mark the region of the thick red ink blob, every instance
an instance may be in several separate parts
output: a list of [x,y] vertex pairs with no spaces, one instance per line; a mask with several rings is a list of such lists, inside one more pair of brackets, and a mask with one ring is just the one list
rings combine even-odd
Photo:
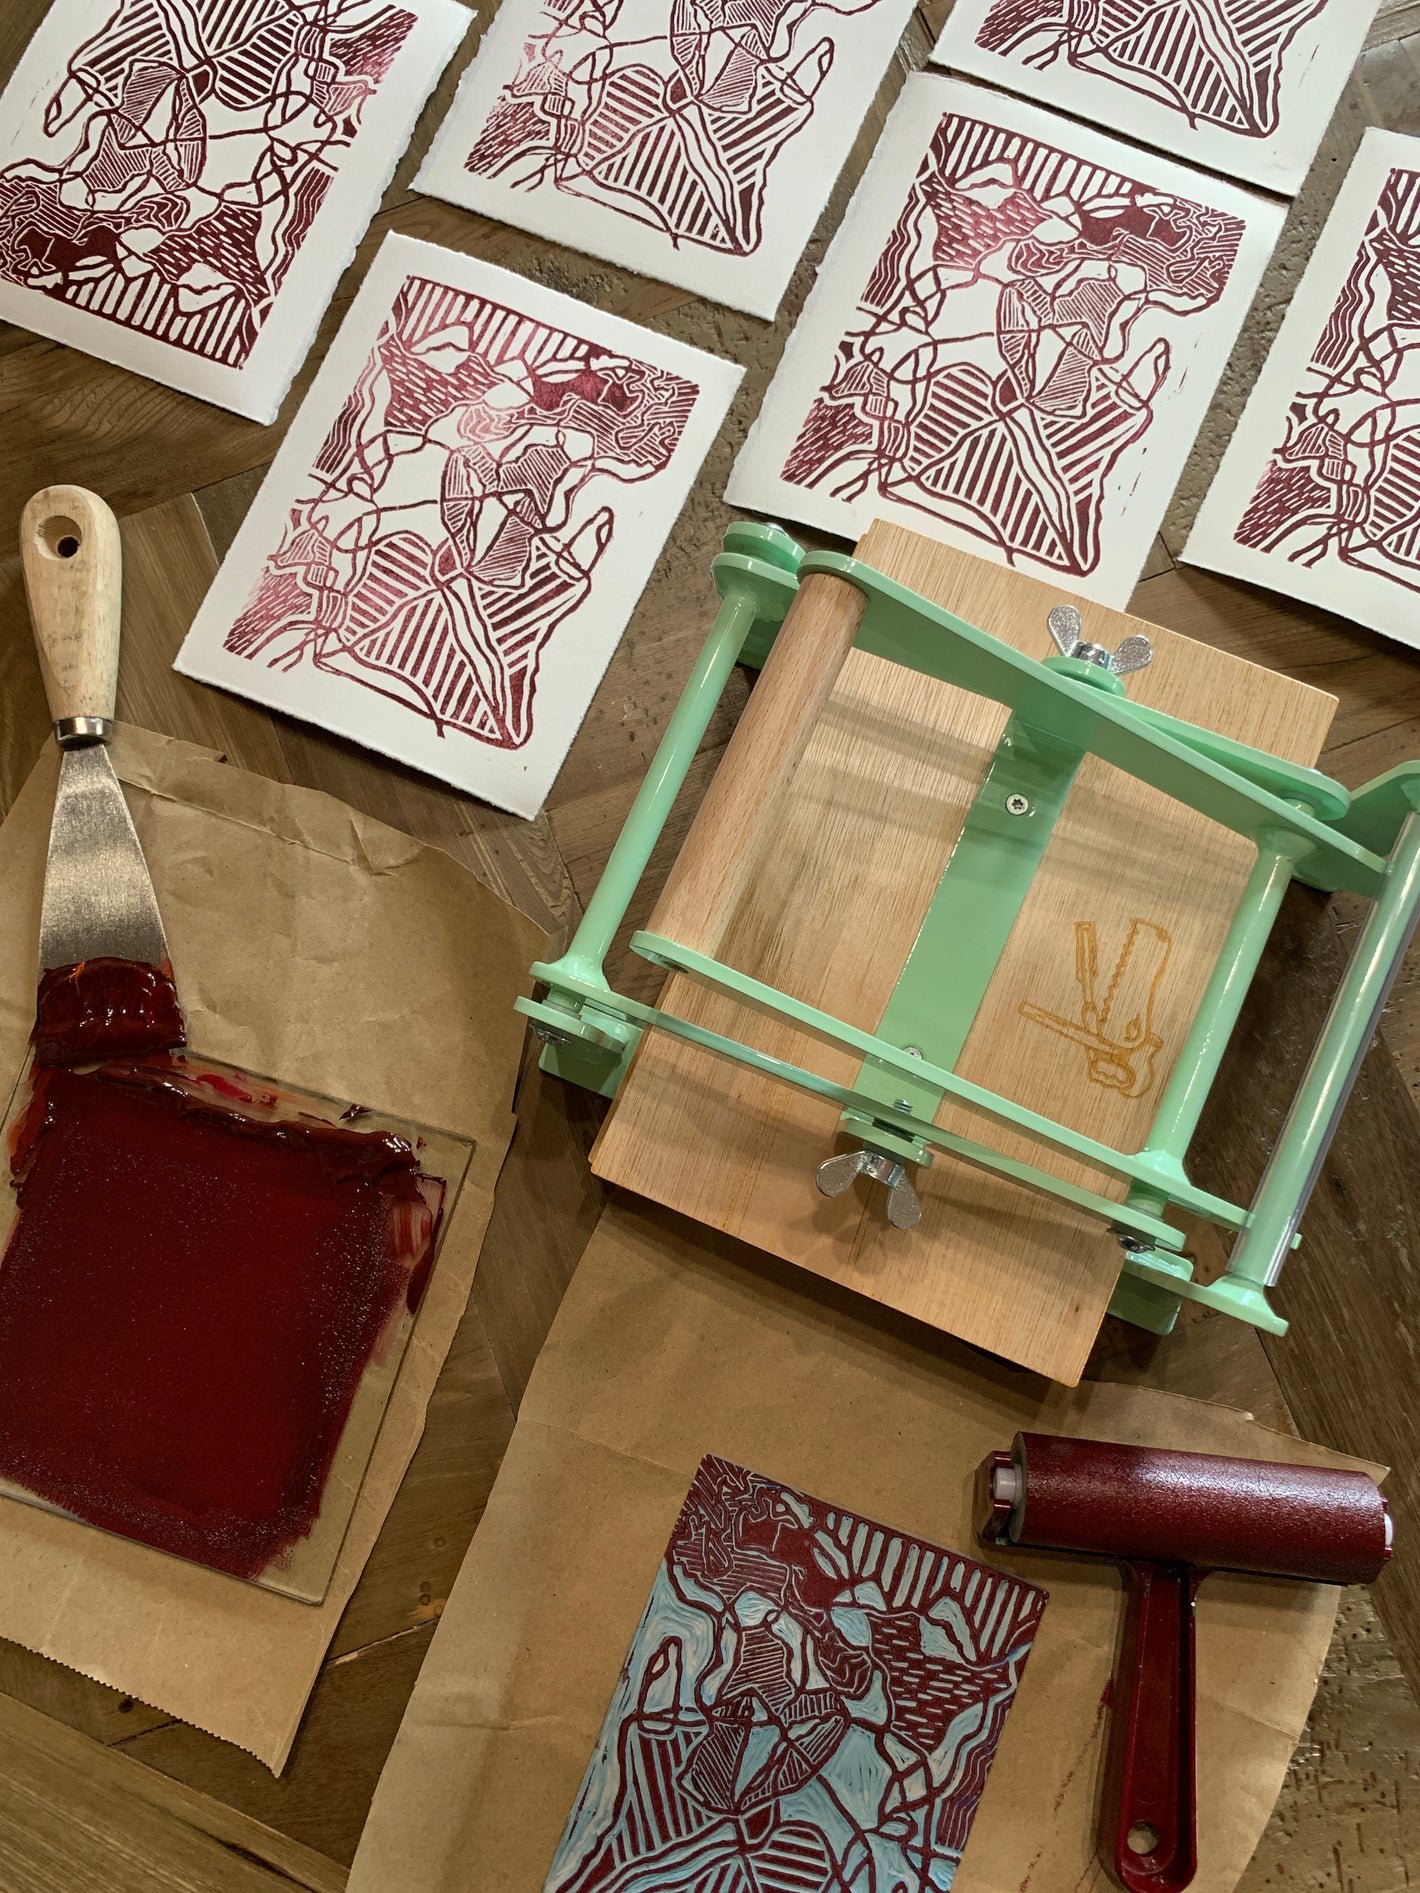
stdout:
[[445,1185],[421,1174],[415,1152],[399,1137],[303,1119],[274,1121],[225,1102],[180,1064],[160,1061],[88,1071],[36,1070],[32,1100],[10,1134],[18,1212],[0,1268],[0,1475],[98,1526],[224,1571],[253,1578],[311,1529],[355,1390],[394,1313],[429,1272]]
[[133,1057],[184,1045],[185,1031],[170,966],[113,958],[93,958],[67,967],[46,970],[39,981],[36,1022],[31,1041],[36,1062],[48,1066]]

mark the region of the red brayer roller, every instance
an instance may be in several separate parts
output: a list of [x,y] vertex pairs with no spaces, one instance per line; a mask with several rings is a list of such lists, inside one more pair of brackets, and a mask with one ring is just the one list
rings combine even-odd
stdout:
[[1098,1833],[1101,1858],[1116,1884],[1130,1893],[1181,1893],[1196,1872],[1195,1687],[1194,1598],[1209,1571],[1238,1571],[1344,1585],[1374,1581],[1391,1554],[1392,1526],[1385,1500],[1374,1480],[1364,1473],[1127,1446],[1101,1441],[1025,1433],[985,1463],[986,1511],[982,1541],[1103,1555],[1122,1561],[1128,1577],[1128,1603],[1116,1672],[1111,1726]]

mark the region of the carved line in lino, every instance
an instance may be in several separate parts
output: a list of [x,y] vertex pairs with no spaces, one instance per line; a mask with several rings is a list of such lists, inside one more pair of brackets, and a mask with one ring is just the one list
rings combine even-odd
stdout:
[[1042,1591],[954,1554],[870,1523],[721,1459],[704,1459],[672,1536],[546,1885],[546,1893],[754,1893],[859,1893],[900,1886],[940,1891],[950,1886],[1044,1602]]

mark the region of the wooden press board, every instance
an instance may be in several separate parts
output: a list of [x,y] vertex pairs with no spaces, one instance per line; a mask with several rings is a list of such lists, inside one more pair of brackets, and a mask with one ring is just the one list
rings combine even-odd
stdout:
[[[844,1147],[836,1107],[657,1032],[646,1033],[592,1154],[595,1173],[1019,1363],[1072,1385],[1078,1380],[1121,1269],[1121,1250],[1096,1219],[942,1154],[915,1175],[924,1215],[912,1232],[888,1225],[882,1188],[861,1181],[836,1200],[816,1193],[817,1164]],[[1093,757],[1085,758],[956,1067],[961,1075],[1129,1152],[1141,1146],[1255,857],[1252,845]],[[1007,719],[1003,707],[853,650],[800,759],[757,826],[748,876],[714,956],[861,1028],[875,1030]],[[1127,679],[1130,697],[1303,764],[1315,763],[1337,703],[1330,694],[881,521],[857,545],[864,562],[1031,655],[1049,655],[1048,609],[1063,600],[1078,605],[1086,637],[1113,650],[1132,631],[1154,639],[1153,665]],[[1145,1007],[1160,1049],[1124,1088],[1061,1031],[1021,1014],[1022,1004],[1078,1024],[1077,928],[1094,925],[1100,1004],[1133,931],[1118,1003]],[[676,975],[669,977],[659,1003],[678,1015],[850,1084],[859,1062]],[[938,1123],[1117,1198],[1127,1186],[947,1103]],[[793,611],[810,609],[807,585]]]

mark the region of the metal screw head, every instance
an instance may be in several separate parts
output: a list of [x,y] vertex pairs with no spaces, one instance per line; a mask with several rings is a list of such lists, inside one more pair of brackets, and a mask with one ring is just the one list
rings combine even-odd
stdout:
[[911,1115],[913,1108],[912,1101],[905,1097],[899,1097],[893,1101],[893,1110],[906,1115]]
[[1032,813],[1032,805],[1025,795],[1018,793],[1013,793],[1006,796],[1004,804],[1007,813],[1013,816],[1024,816]]

